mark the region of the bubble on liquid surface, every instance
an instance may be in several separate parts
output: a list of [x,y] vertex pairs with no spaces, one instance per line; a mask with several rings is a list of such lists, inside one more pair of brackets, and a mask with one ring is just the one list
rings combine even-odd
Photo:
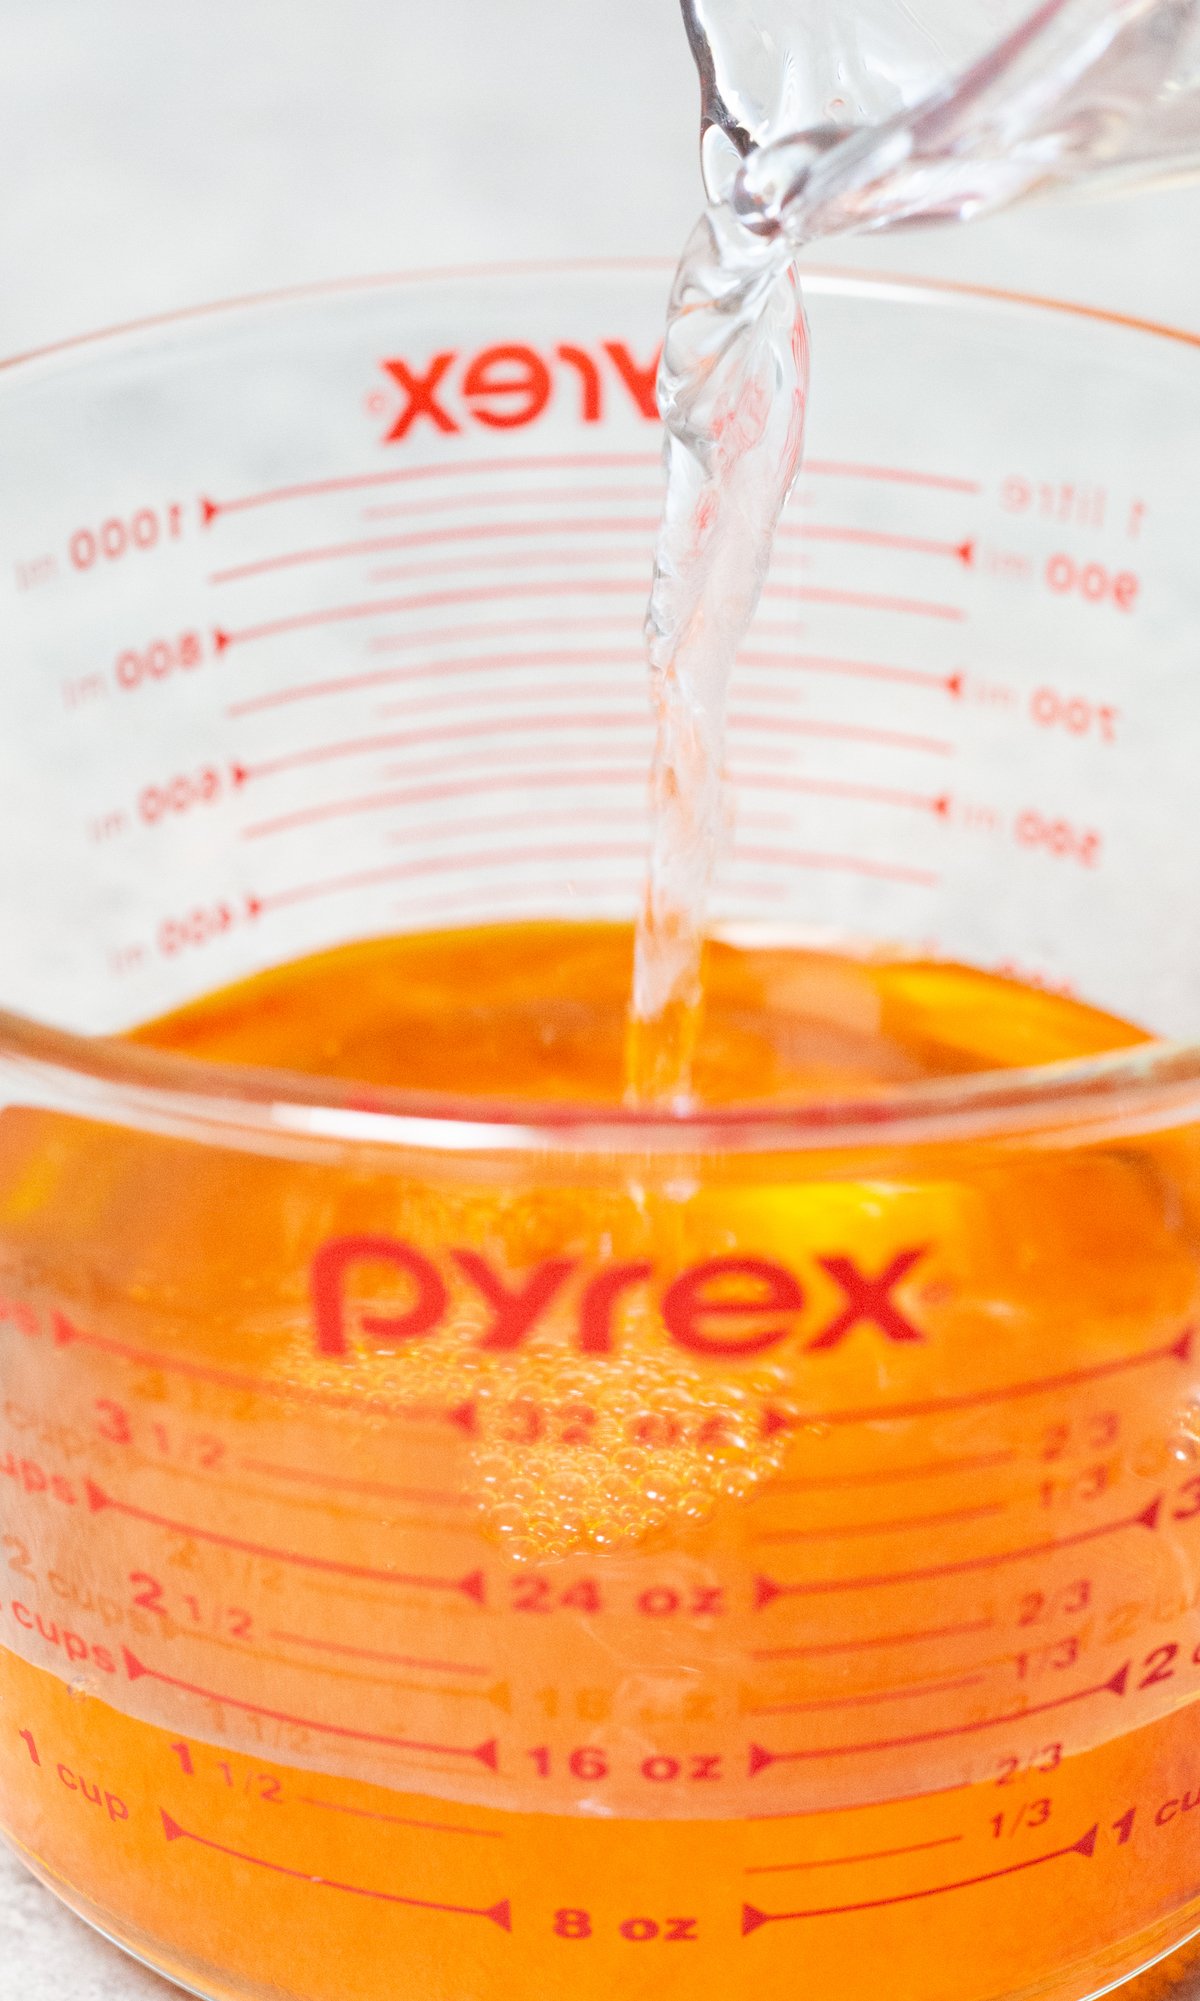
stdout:
[[[780,1470],[790,1429],[765,1422],[771,1402],[787,1395],[788,1373],[760,1364],[747,1382],[734,1361],[696,1361],[666,1346],[660,1319],[650,1303],[627,1305],[611,1351],[582,1356],[573,1350],[571,1323],[553,1317],[519,1349],[495,1351],[480,1347],[486,1323],[469,1304],[450,1314],[440,1332],[411,1347],[399,1372],[394,1357],[357,1345],[342,1365],[339,1393],[362,1399],[364,1410],[384,1399],[411,1409],[452,1414],[468,1444],[459,1462],[464,1486],[487,1530],[514,1562],[541,1562],[582,1553],[630,1551],[707,1525],[723,1506],[739,1505]],[[295,1379],[305,1381],[309,1366],[298,1350]]]

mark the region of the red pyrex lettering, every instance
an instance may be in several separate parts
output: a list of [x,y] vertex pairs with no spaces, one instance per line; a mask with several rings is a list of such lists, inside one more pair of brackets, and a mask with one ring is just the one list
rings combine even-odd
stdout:
[[444,350],[419,363],[400,358],[387,359],[381,366],[403,394],[404,404],[383,441],[387,443],[401,442],[420,425],[442,434],[461,432],[468,420],[491,429],[511,429],[534,423],[554,400],[570,396],[583,423],[601,422],[607,388],[647,420],[658,421],[655,385],[659,356],[640,362],[622,340],[602,341],[596,354],[567,343],[543,352],[523,343],[496,344],[464,358],[455,350]]
[[[520,1273],[503,1271],[477,1250],[449,1248],[440,1264],[415,1246],[383,1234],[334,1237],[321,1246],[311,1262],[310,1281],[317,1353],[329,1357],[346,1357],[353,1338],[363,1335],[391,1344],[420,1339],[444,1325],[456,1284],[476,1306],[482,1300],[490,1315],[476,1343],[482,1350],[515,1350],[565,1297],[570,1297],[576,1349],[593,1354],[613,1351],[618,1308],[631,1291],[655,1283],[654,1265],[642,1259],[581,1272],[579,1258],[553,1256]],[[807,1306],[807,1292],[793,1271],[771,1259],[744,1255],[713,1258],[693,1265],[661,1287],[656,1303],[665,1333],[678,1347],[702,1356],[727,1359],[756,1356],[792,1337]],[[879,1269],[865,1270],[847,1253],[815,1255],[813,1263],[839,1291],[837,1311],[818,1328],[800,1330],[801,1344],[808,1352],[828,1352],[841,1346],[856,1328],[869,1328],[889,1343],[919,1343],[927,1338],[894,1296],[896,1289],[929,1253],[929,1244],[897,1250]],[[394,1275],[394,1296],[354,1302],[354,1277],[371,1268]]]

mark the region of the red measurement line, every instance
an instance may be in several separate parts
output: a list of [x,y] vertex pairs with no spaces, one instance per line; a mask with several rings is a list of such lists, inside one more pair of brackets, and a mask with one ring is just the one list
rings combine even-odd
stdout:
[[[524,733],[618,729],[650,730],[650,716],[644,711],[601,711],[584,714],[567,711],[456,720],[447,724],[415,730],[381,732],[338,742],[313,745],[251,765],[236,763],[230,768],[234,785],[352,756],[433,743],[439,744]],[[821,720],[803,721],[777,715],[739,713],[731,719],[733,727],[777,736],[802,736],[947,756],[954,754],[954,745],[944,740],[910,733]],[[942,813],[943,800],[929,799],[930,809]]]
[[809,851],[739,847],[735,852],[738,861],[830,872],[849,873],[873,879],[889,880],[927,888],[936,887],[940,881],[939,872],[914,868],[904,865],[874,861],[868,858],[837,854],[822,854]]
[[1091,1857],[1094,1853],[1098,1830],[1098,1823],[1076,1842],[1059,1849],[968,1878],[919,1890],[842,1905],[785,1912],[764,1912],[749,1904],[743,1906],[742,1931],[743,1937],[769,1923],[834,1915],[856,1913],[919,1900],[992,1881],[1074,1854]]
[[886,467],[848,462],[811,460],[804,463],[802,476],[860,478],[888,483],[900,483],[977,496],[982,490],[980,482],[905,468]]
[[[523,793],[543,789],[576,789],[582,786],[626,787],[645,792],[647,770],[579,770],[557,763],[530,770],[512,770],[434,785],[410,786],[330,801],[252,823],[241,829],[242,840],[261,839],[330,820],[460,798],[474,798],[487,793]],[[740,770],[734,774],[734,784],[760,791],[848,799],[947,817],[951,800],[882,788]],[[457,835],[464,830],[458,825],[453,830]]]
[[648,588],[645,577],[626,580],[586,576],[486,586],[363,601],[292,615],[232,631],[218,628],[213,631],[213,643],[218,653],[231,646],[336,623],[443,607],[517,599],[583,594],[645,597]]
[[1138,1526],[1155,1530],[1163,1498],[1160,1494],[1141,1512],[1055,1540],[1046,1540],[1016,1548],[899,1572],[785,1583],[761,1576],[755,1578],[755,1608],[762,1609],[779,1597],[824,1595],[913,1583],[991,1569],[1008,1563],[1046,1556]]
[[598,666],[645,665],[642,649],[610,648],[580,649],[559,648],[537,652],[527,650],[504,653],[486,653],[436,661],[422,660],[418,665],[393,669],[382,669],[289,688],[276,693],[229,705],[226,712],[230,719],[300,699],[413,681],[431,682],[483,672],[517,669],[546,669],[557,673],[577,665]]
[[373,1412],[400,1421],[418,1424],[453,1424],[470,1433],[475,1425],[474,1407],[468,1401],[453,1407],[390,1404],[367,1397],[338,1393],[256,1378],[159,1351],[150,1351],[84,1330],[56,1310],[51,1314],[54,1343],[58,1347],[79,1343],[134,1364],[254,1394],[339,1409]]
[[429,515],[480,506],[567,505],[630,501],[658,505],[662,498],[662,484],[655,487],[598,486],[579,488],[564,486],[537,488],[514,487],[510,489],[437,499],[422,498],[415,502],[363,507],[363,520],[386,520]]
[[[517,620],[493,620],[462,627],[444,628],[422,635],[406,631],[371,635],[366,642],[367,650],[377,652],[408,650],[433,644],[457,643],[469,640],[517,637],[536,631],[565,631],[573,635],[581,631],[620,628],[636,635],[638,628],[636,617],[631,620],[629,613],[616,610],[585,615],[572,612],[535,618],[523,617]],[[793,630],[790,624],[786,628],[789,637]]]
[[[457,797],[473,797],[490,792],[525,792],[542,788],[574,790],[580,786],[597,785],[608,787],[626,786],[646,789],[646,771],[575,771],[557,766],[534,772],[512,772],[493,778],[478,778],[457,783],[403,789],[345,799],[303,809],[251,824],[241,830],[241,838],[248,840],[263,838],[325,821],[377,811],[431,803]],[[457,825],[452,831],[457,834],[463,830]]]
[[468,738],[487,738],[524,733],[567,730],[633,729],[647,733],[651,724],[647,713],[599,712],[582,716],[569,713],[501,716],[480,721],[461,720],[447,727],[385,732],[331,744],[315,745],[250,766],[236,764],[231,768],[235,786],[281,773],[354,756],[429,743],[451,743]]
[[617,517],[586,518],[562,517],[550,520],[526,521],[496,521],[389,536],[381,536],[291,551],[211,572],[209,583],[215,585],[279,570],[330,560],[495,539],[518,539],[529,536],[616,533],[652,536],[659,525],[656,519]]
[[268,1635],[272,1640],[282,1643],[315,1649],[343,1656],[412,1669],[472,1676],[488,1676],[492,1671],[488,1667],[447,1661],[412,1657],[280,1631]]
[[204,498],[200,504],[206,523],[224,514],[325,494],[448,477],[465,480],[497,473],[558,470],[645,469],[660,467],[657,453],[568,454],[450,461],[361,474],[330,477],[278,487],[220,501]]
[[950,558],[969,568],[973,560],[975,545],[969,538],[957,543],[845,526],[799,525],[783,523],[776,533],[785,538],[819,540]]
[[300,1804],[317,1809],[337,1812],[382,1823],[413,1827],[417,1829],[460,1835],[501,1840],[505,1838],[503,1831],[477,1828],[461,1824],[437,1822],[378,1812],[344,1803],[329,1801],[310,1796],[299,1796]]
[[978,1470],[1010,1463],[1018,1456],[1015,1448],[974,1455],[885,1470],[773,1480],[758,1498],[766,1503],[775,1492],[812,1491],[834,1488],[882,1485],[938,1477],[969,1470]]
[[814,586],[791,585],[778,582],[768,582],[763,592],[764,598],[781,598],[797,601],[923,617],[952,622],[963,622],[967,615],[963,608],[942,603]]
[[402,1573],[392,1569],[355,1565],[336,1559],[265,1545],[231,1536],[219,1530],[167,1518],[110,1496],[88,1477],[83,1483],[90,1510],[96,1512],[110,1510],[125,1517],[189,1538],[296,1567],[381,1583],[388,1583],[435,1591],[456,1591],[482,1605],[484,1601],[484,1575],[479,1569],[457,1578]]
[[909,669],[877,663],[843,659],[830,656],[754,651],[740,652],[739,661],[747,667],[818,672],[849,678],[879,680],[900,684],[940,689],[956,697],[961,696],[965,677],[961,671],[947,675],[918,669]]
[[739,766],[733,772],[734,785],[813,796],[849,799],[903,809],[930,813],[940,818],[948,818],[952,802],[948,795],[932,796],[884,787],[864,785],[841,781],[803,778],[790,773],[766,773],[749,771]]
[[[880,1807],[911,1803],[967,1790],[972,1784],[972,1780],[962,1780],[903,1794],[891,1794],[874,1799],[856,1800],[853,1806],[843,1810],[859,1813]],[[802,1808],[782,1809],[747,1814],[744,1818],[749,1822],[770,1822],[818,1817],[824,1818],[837,1809],[820,1806]]]
[[[365,571],[365,583],[375,586],[429,582],[434,579],[480,577],[494,571],[553,570],[572,565],[586,565],[585,579],[592,575],[592,565],[602,567],[634,560],[640,564],[646,554],[649,538],[642,534],[620,548],[589,544],[561,547],[550,545],[489,551],[471,550],[460,555],[432,559],[428,556],[402,562],[389,561]],[[795,553],[785,569],[783,558],[776,564],[776,574],[789,582],[794,575],[812,570],[813,557]],[[649,593],[649,575],[643,574],[643,592]]]
[[504,1930],[511,1931],[511,1908],[507,1899],[486,1908],[438,1902],[393,1892],[373,1889],[322,1876],[309,1869],[296,1869],[232,1848],[183,1828],[165,1810],[160,1808],[164,1836],[168,1842],[185,1840],[226,1856],[292,1879],[312,1887],[323,1888],[382,1902],[444,1913],[487,1918]]
[[934,1682],[902,1685],[894,1688],[873,1690],[843,1697],[758,1705],[747,1709],[746,1715],[769,1716],[819,1712],[870,1706],[885,1701],[913,1699],[954,1691],[979,1685],[988,1678],[983,1672],[973,1672],[955,1678]]
[[804,1871],[821,1868],[856,1865],[882,1859],[890,1859],[959,1843],[964,1838],[962,1834],[952,1834],[926,1841],[881,1851],[871,1851],[854,1855],[806,1860],[798,1862],[748,1866],[743,1872],[748,1875]]
[[774,735],[808,736],[946,756],[954,755],[955,745],[948,740],[914,733],[824,720],[802,721],[787,717],[740,712],[730,718],[731,728],[760,729]]
[[465,854],[443,855],[293,886],[288,889],[246,899],[248,914],[255,918],[265,912],[327,895],[340,894],[392,880],[398,881],[450,871],[514,868],[535,861],[552,861],[558,869],[573,863],[614,859],[640,861],[644,858],[644,846],[634,843],[596,843],[568,846],[543,844],[532,848]]
[[840,1641],[810,1643],[805,1645],[749,1650],[749,1658],[764,1662],[807,1658],[847,1652],[869,1651],[880,1648],[974,1634],[992,1629],[995,1622],[989,1617],[950,1625]]
[[383,1745],[393,1749],[473,1759],[494,1772],[497,1768],[498,1741],[491,1739],[476,1746],[450,1745],[405,1739],[283,1712],[219,1691],[204,1688],[149,1667],[124,1646],[123,1653],[127,1676],[132,1681],[147,1677],[186,1694],[278,1722],[347,1740]]
[[[643,691],[640,671],[636,683],[619,690],[611,673],[596,681],[563,680],[556,676],[549,684],[537,686],[520,682],[510,683],[505,694],[506,705],[529,700],[545,708],[549,718],[560,725],[569,727],[578,703],[595,701],[603,705],[619,693],[624,700]],[[375,713],[387,720],[418,718],[447,711],[477,710],[479,699],[477,691],[458,688],[443,689],[439,684],[435,691],[382,702]],[[552,702],[562,702],[565,706],[552,710],[545,706]],[[771,690],[755,692],[771,701]],[[457,717],[449,726],[457,728]]]
[[332,1490],[396,1499],[414,1504],[466,1508],[473,1505],[467,1496],[459,1492],[414,1488],[320,1472],[243,1457],[238,1462],[243,1471],[264,1476],[314,1485]]
[[814,1425],[837,1425],[900,1420],[1044,1395],[1171,1359],[1189,1361],[1195,1329],[1189,1324],[1171,1341],[1136,1354],[1049,1377],[1039,1378],[957,1396],[885,1406],[880,1404],[843,1410],[809,1412],[794,1416],[771,1409],[764,1414],[767,1436],[774,1430]]
[[[430,648],[493,640],[536,632],[567,632],[575,637],[582,630],[627,628],[629,619],[620,612],[588,617],[557,617],[511,621],[495,621],[416,632],[372,635],[367,643],[370,651],[417,650],[425,654]],[[438,663],[423,657],[417,666],[336,677],[316,682],[297,684],[231,705],[225,713],[233,717],[301,700],[316,698],[398,680],[421,679],[441,670]],[[629,658],[644,659],[644,650],[640,650]]]
[[821,1747],[806,1745],[789,1751],[777,1752],[753,1743],[748,1747],[748,1777],[777,1763],[806,1762],[877,1753],[943,1741],[1014,1723],[1107,1693],[1122,1696],[1125,1692],[1131,1664],[1127,1661],[1114,1675],[1104,1682],[1002,1715],[897,1737]]
[[816,1528],[758,1531],[751,1540],[767,1543],[791,1543],[821,1540],[832,1537],[874,1536],[880,1534],[926,1528],[958,1521],[976,1520],[1005,1512],[1006,1504],[998,1501],[976,1504],[951,1510],[883,1521],[847,1524]]

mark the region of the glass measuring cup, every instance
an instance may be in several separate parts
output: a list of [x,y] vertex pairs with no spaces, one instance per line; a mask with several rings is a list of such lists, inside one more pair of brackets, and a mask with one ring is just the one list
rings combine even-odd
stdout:
[[[30,358],[0,377],[4,1000],[0,1134],[0,1817],[11,1840],[76,1908],[152,1963],[207,1995],[597,1994],[623,1980],[673,1992],[790,1991],[800,1969],[826,1995],[1084,1995],[1153,1961],[1200,1925],[1191,1703],[1200,1683],[1196,1585],[1197,1056],[1169,1040],[1085,1063],[684,1122],[411,1097],[207,1066],[94,1039],[260,968],[355,937],[513,917],[628,917],[639,885],[649,724],[638,630],[658,491],[652,373],[665,272],[620,267],[410,279],[212,311]],[[734,699],[731,771],[743,808],[715,911],[725,930],[961,959],[1083,996],[1171,1039],[1195,1034],[1200,945],[1187,921],[1196,576],[1187,505],[1200,411],[1197,341],[1169,330],[1009,297],[840,277],[810,283],[816,370],[807,459]]]

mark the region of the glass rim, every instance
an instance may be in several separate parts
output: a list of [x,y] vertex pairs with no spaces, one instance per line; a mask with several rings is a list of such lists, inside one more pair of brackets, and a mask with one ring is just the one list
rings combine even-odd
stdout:
[[[212,1063],[108,1036],[85,1036],[0,1008],[0,1107],[24,1105],[238,1150],[344,1156],[346,1149],[446,1153],[543,1152],[590,1157],[857,1151],[981,1139],[1090,1138],[1200,1119],[1200,1040],[1147,1039],[1100,1056],[895,1085],[870,1094],[811,1094],[781,1104],[653,1109],[405,1091],[292,1070]],[[26,373],[127,345],[161,330],[188,329],[358,293],[529,276],[570,278],[673,271],[670,257],[607,258],[470,264],[301,284],[148,315],[0,358],[0,393]],[[805,265],[802,282],[816,294],[1013,308],[1022,314],[1072,318],[1200,350],[1200,332],[1077,302],[962,282]]]

